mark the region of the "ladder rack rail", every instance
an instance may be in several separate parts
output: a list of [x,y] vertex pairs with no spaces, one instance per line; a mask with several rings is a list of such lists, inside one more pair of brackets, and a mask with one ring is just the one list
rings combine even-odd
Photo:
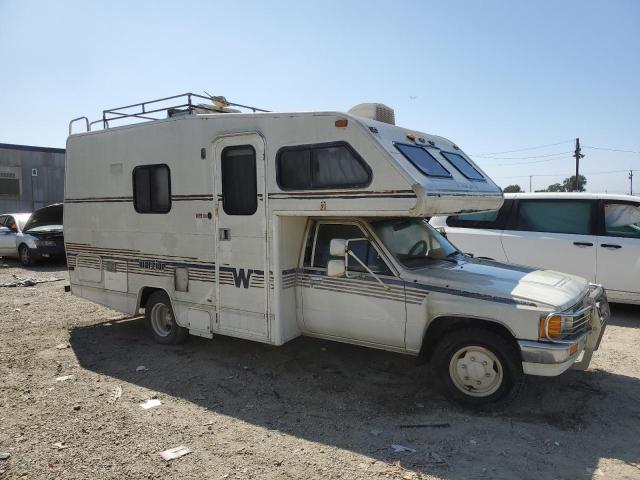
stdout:
[[[203,110],[215,113],[225,113],[221,108],[234,107],[249,110],[253,112],[270,112],[267,110],[227,101],[223,96],[206,96],[189,92],[181,94],[109,109],[103,110],[101,119],[92,122],[86,117],[79,117],[72,120],[69,124],[69,132],[71,136],[73,123],[84,119],[87,132],[91,131],[92,126],[101,123],[103,129],[108,129],[111,123],[127,119],[157,120],[161,119],[152,115],[165,112],[170,116],[178,112],[191,114],[196,110]],[[209,105],[201,103],[193,103],[198,100],[202,100],[213,103]],[[166,101],[171,105],[158,105]]]

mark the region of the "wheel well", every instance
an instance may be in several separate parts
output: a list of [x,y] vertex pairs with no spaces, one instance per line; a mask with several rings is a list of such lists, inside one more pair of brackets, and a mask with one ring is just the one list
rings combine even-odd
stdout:
[[436,345],[442,336],[455,330],[467,328],[472,326],[483,328],[496,333],[513,342],[514,347],[517,347],[516,339],[512,333],[504,326],[494,321],[479,319],[460,317],[438,317],[430,323],[425,333],[420,351],[417,358],[417,365],[426,363],[430,361],[432,353]]
[[144,308],[150,296],[154,293],[158,291],[162,291],[166,293],[162,288],[152,287],[143,287],[138,296],[137,314],[141,310],[139,309]]

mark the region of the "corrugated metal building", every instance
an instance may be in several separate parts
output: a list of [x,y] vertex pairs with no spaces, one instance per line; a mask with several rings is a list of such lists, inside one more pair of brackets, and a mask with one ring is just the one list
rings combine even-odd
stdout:
[[65,150],[63,149],[0,143],[0,213],[15,212],[30,212],[53,203],[62,202],[64,197],[64,178]]

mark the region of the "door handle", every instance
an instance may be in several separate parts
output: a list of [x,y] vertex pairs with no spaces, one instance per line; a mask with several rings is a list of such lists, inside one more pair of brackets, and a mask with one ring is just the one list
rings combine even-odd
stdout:
[[574,245],[581,247],[589,247],[593,246],[593,243],[587,242],[573,242]]
[[613,244],[601,244],[601,247],[611,249],[619,249],[623,247],[621,245]]

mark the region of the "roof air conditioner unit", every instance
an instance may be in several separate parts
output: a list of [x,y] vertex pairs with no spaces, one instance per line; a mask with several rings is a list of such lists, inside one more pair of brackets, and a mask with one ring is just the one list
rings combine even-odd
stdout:
[[395,115],[393,109],[383,104],[377,103],[362,103],[351,108],[348,112],[352,115],[367,118],[388,124],[395,125]]

